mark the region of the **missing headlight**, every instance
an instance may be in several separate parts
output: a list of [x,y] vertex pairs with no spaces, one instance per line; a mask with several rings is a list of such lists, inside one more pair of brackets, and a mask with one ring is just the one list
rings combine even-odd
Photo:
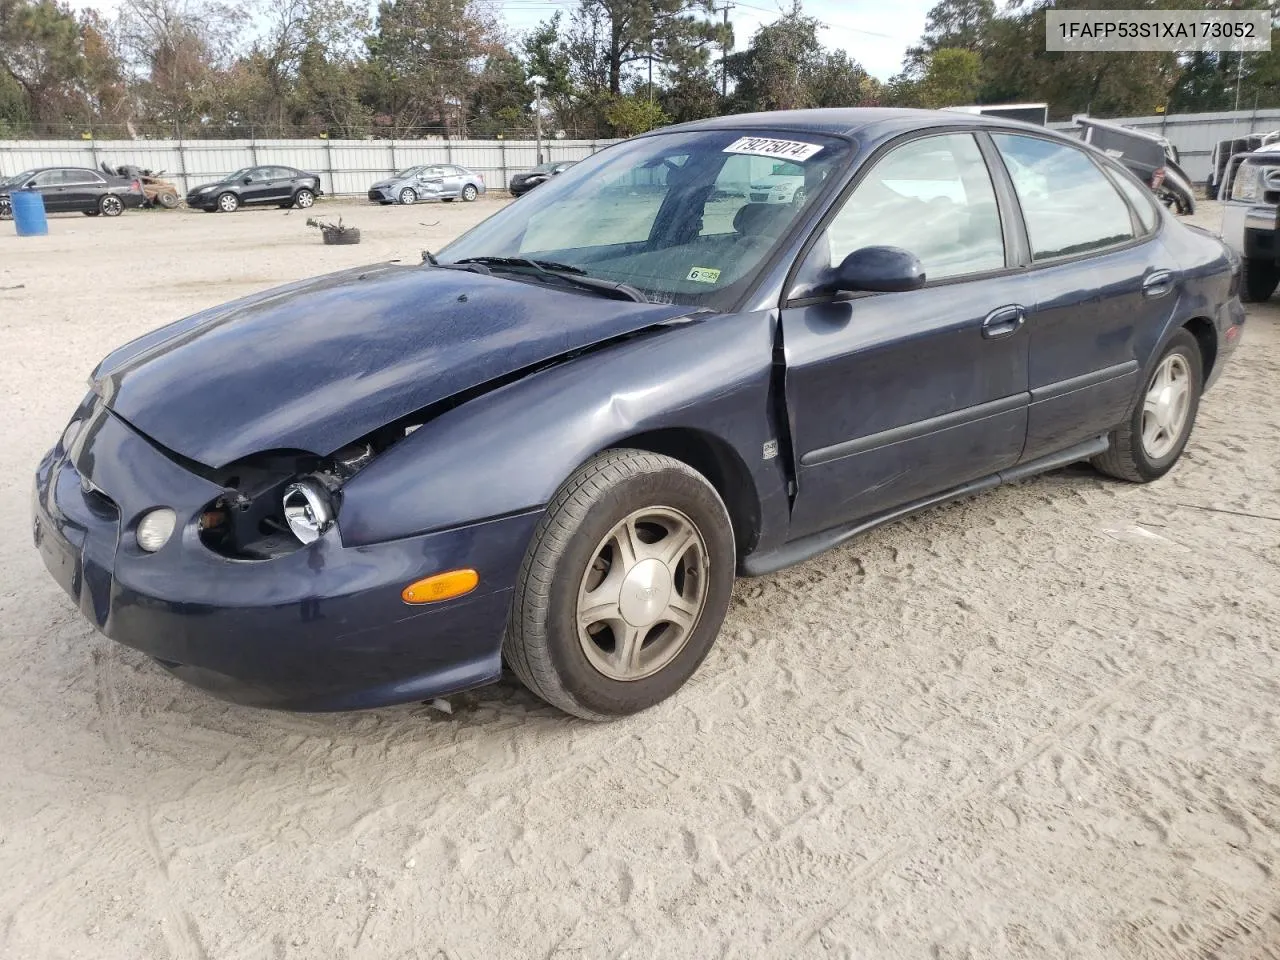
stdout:
[[308,480],[292,482],[286,487],[282,502],[286,522],[291,532],[304,544],[309,544],[320,538],[333,524],[333,511],[328,492],[318,483]]

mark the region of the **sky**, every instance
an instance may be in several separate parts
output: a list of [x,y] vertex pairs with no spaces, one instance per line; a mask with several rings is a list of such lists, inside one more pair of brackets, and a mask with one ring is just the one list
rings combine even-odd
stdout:
[[[828,25],[819,36],[826,47],[844,50],[873,76],[884,81],[899,71],[905,49],[917,41],[923,29],[926,14],[937,0],[803,0],[803,11]],[[501,21],[513,38],[561,9],[567,13],[575,7],[577,0],[481,0],[498,13]],[[736,48],[744,50],[754,30],[781,17],[783,9],[790,7],[790,0],[728,0],[736,4],[729,14],[735,28]],[[72,7],[96,9],[108,15],[113,14],[119,0],[72,0]]]

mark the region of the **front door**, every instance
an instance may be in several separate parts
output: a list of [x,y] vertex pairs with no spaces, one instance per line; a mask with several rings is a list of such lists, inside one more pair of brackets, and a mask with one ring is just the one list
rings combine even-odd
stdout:
[[29,181],[27,187],[34,190],[42,195],[45,210],[50,213],[59,212],[64,212],[71,209],[68,204],[64,185],[65,179],[65,171],[61,169],[50,169],[39,173]]
[[915,291],[856,295],[852,299],[810,298],[794,301],[783,310],[787,405],[791,422],[797,482],[790,535],[794,538],[877,513],[989,475],[1018,462],[1026,435],[1028,392],[1028,341],[1023,322],[1025,305],[1034,301],[1031,285],[1006,255],[1006,233],[988,165],[973,134],[955,133],[912,139],[884,155],[846,198],[811,251],[798,280],[818,276],[862,246],[889,245],[915,252],[925,268],[927,284]]
[[249,204],[268,202],[271,198],[273,168],[267,167],[257,167],[250,170],[245,178],[248,182],[243,184],[240,195],[242,203]]
[[1033,136],[995,134],[992,138],[1011,177],[1027,229],[1036,295],[1028,310],[1030,411],[1025,459],[1034,459],[1108,432],[1125,419],[1137,391],[1141,374],[1138,356],[1142,343],[1147,350],[1177,303],[1178,268],[1154,233],[1160,221],[1149,193],[1118,172],[1110,177],[1081,148]]

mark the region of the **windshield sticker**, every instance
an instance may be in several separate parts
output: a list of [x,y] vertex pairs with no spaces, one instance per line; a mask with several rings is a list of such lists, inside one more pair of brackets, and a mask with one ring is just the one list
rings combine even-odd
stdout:
[[756,155],[786,159],[798,162],[803,162],[822,150],[824,145],[794,141],[757,137],[743,137],[726,147],[723,152],[728,153]]
[[685,280],[702,283],[713,284],[717,282],[721,273],[720,269],[701,267],[693,267]]

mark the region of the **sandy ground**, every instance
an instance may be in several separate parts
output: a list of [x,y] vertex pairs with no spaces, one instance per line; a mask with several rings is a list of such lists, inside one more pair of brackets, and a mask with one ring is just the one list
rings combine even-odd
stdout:
[[1205,404],[1186,459],[1165,481],[1140,488],[1074,468],[913,518],[777,576],[739,582],[720,642],[688,688],[656,710],[614,725],[583,724],[542,705],[512,682],[452,698],[452,715],[420,705],[363,714],[295,716],[229,706],[178,683],[145,659],[96,635],[46,574],[30,541],[28,499],[34,464],[59,434],[99,356],[142,331],[238,294],[332,269],[393,257],[412,259],[495,209],[492,199],[468,206],[325,206],[366,232],[360,247],[323,247],[298,213],[130,213],[116,221],[54,217],[49,239],[20,240],[0,225],[0,346],[4,424],[0,466],[0,958],[326,958],[789,958],[1128,957],[1245,960],[1280,956],[1280,416],[1280,299],[1253,311],[1243,347]]

